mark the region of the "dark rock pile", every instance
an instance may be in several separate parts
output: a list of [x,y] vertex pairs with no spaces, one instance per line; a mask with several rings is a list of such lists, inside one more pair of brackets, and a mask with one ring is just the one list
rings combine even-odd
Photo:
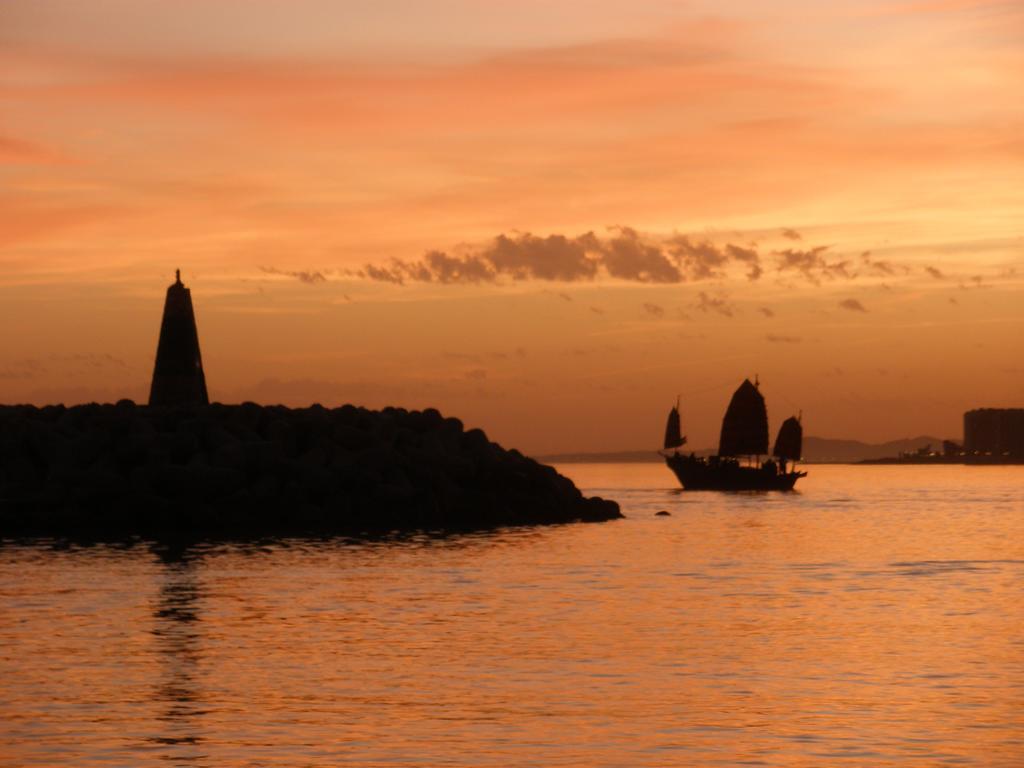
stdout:
[[584,497],[569,479],[515,451],[502,449],[478,429],[465,430],[461,422],[430,409],[421,412],[390,408],[377,412],[355,407],[294,409],[254,405],[144,408],[125,400],[117,405],[0,407],[0,534],[124,534],[159,535],[297,533],[354,533],[420,529],[477,529],[507,525],[609,520],[621,516],[616,502]]

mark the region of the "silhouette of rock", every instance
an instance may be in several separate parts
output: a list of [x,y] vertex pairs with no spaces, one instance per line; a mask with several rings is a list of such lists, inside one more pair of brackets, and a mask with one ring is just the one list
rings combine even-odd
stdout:
[[616,502],[584,497],[572,482],[551,468],[489,441],[486,435],[432,409],[420,412],[394,408],[376,412],[348,405],[331,410],[319,406],[303,409],[241,405],[142,407],[123,401],[115,405],[0,407],[0,535],[19,534],[107,536],[146,535],[155,537],[287,533],[352,534],[416,529],[457,530],[513,525],[607,520],[621,516]]
[[205,405],[209,402],[200,351],[198,336],[190,290],[181,283],[180,270],[176,272],[176,282],[168,287],[159,339],[149,402],[153,406]]
[[657,512],[656,511],[655,516],[670,516],[670,512],[663,510],[661,510]]

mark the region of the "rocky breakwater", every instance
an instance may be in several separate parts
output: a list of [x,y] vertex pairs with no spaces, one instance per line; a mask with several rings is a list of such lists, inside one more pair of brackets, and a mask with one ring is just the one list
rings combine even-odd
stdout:
[[465,430],[461,422],[430,409],[421,412],[390,408],[378,412],[355,407],[292,409],[251,404],[184,407],[143,407],[124,401],[115,405],[0,407],[0,535],[255,535],[275,533],[349,534],[423,529],[468,530],[510,525],[609,520],[621,516],[616,502],[584,497],[570,480],[514,450],[503,449],[478,429]]

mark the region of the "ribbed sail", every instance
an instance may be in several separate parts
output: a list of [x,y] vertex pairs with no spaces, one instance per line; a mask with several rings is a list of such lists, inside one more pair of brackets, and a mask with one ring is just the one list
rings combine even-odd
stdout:
[[686,438],[682,436],[681,431],[680,415],[677,407],[673,407],[669,414],[666,426],[664,445],[665,450],[681,447],[686,441]]
[[764,399],[756,387],[749,380],[745,380],[734,393],[722,423],[719,451],[719,456],[768,455],[768,431],[767,414]]
[[797,460],[802,459],[802,425],[796,417],[790,417],[784,421],[780,428],[772,454],[782,459]]

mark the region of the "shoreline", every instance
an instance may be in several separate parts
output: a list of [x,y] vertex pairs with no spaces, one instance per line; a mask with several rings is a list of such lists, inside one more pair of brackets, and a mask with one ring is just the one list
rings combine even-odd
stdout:
[[484,432],[433,410],[411,411],[395,408],[373,411],[348,404],[331,410],[318,406],[301,409],[253,404],[168,407],[139,406],[123,400],[115,405],[0,406],[0,536],[37,535],[180,537],[216,535],[356,535],[425,530],[468,531],[508,526],[611,520],[622,516],[616,502],[584,495],[553,468],[490,441]]

